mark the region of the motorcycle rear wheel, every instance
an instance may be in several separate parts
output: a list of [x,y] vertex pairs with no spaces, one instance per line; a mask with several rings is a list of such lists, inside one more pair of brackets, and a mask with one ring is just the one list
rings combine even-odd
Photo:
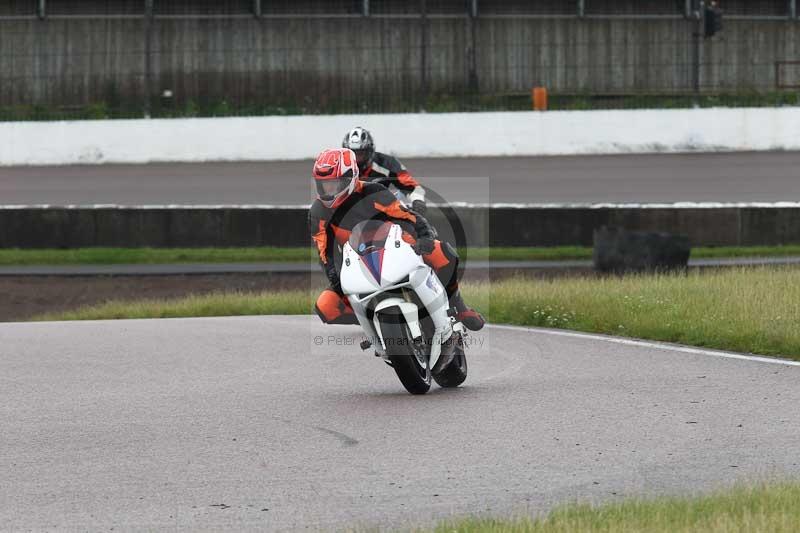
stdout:
[[425,352],[424,345],[418,346],[413,342],[409,328],[405,321],[397,317],[386,317],[395,319],[382,321],[381,328],[386,346],[386,352],[399,379],[408,392],[412,394],[426,394],[430,388],[432,377],[429,357]]

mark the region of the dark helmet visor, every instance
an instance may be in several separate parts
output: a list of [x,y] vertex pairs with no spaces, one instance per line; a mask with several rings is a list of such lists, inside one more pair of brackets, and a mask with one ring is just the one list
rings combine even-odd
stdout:
[[369,149],[356,149],[358,150],[353,150],[356,156],[357,163],[359,166],[363,166],[363,164],[367,163],[371,157],[373,151]]
[[353,179],[352,177],[343,177],[341,178],[319,180],[315,180],[317,192],[320,198],[327,201],[332,200],[341,192],[347,188]]

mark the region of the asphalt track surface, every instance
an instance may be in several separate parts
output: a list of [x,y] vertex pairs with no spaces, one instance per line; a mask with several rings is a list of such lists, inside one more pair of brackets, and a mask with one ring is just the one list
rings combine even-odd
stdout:
[[457,391],[436,389],[422,398],[405,394],[389,367],[351,344],[361,339],[355,327],[323,327],[315,317],[244,317],[103,322],[0,324],[0,425],[3,429],[0,468],[0,529],[256,529],[285,530],[424,525],[436,519],[469,514],[500,515],[541,512],[565,501],[607,501],[631,495],[657,495],[711,490],[740,481],[798,477],[800,470],[796,447],[800,433],[800,367],[774,360],[764,361],[663,345],[577,336],[562,332],[493,327],[471,337],[469,381]]
[[[768,153],[683,154],[435,159],[409,159],[404,162],[422,182],[449,202],[508,203],[681,202],[767,202],[800,200],[800,152],[774,152]],[[104,204],[132,205],[309,204],[314,197],[310,182],[311,161],[293,162],[195,163],[45,167],[0,167],[0,204],[11,205],[47,204],[56,205],[81,205]]]

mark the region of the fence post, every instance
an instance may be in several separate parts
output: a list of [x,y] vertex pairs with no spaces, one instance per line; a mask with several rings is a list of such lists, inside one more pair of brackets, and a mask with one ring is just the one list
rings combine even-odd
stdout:
[[467,30],[468,35],[467,62],[468,73],[467,74],[467,85],[469,92],[478,93],[477,58],[477,28],[478,0],[471,0],[468,5]]
[[691,19],[692,17],[692,0],[685,0],[684,13],[685,18],[687,19]]
[[253,10],[253,14],[255,18],[261,18],[262,14],[262,0],[253,0],[253,4],[252,8]]
[[797,20],[798,16],[797,7],[797,0],[789,0],[789,14],[791,19],[793,20]]
[[421,75],[421,108],[424,109],[426,105],[428,96],[429,84],[427,69],[428,33],[427,0],[420,0],[421,18],[420,16],[421,26],[421,49],[420,53],[421,57],[420,61]]
[[696,31],[692,34],[693,40],[693,59],[692,63],[693,75],[693,89],[696,96],[699,96],[701,90],[700,75],[700,49],[703,37],[703,27],[704,23],[703,14],[703,0],[695,0],[696,9],[693,14],[693,23]]
[[370,4],[369,0],[362,0],[362,15],[365,17],[369,17],[370,13]]
[[582,18],[585,16],[585,0],[578,0],[577,5],[577,17]]
[[40,20],[44,20],[46,17],[46,0],[38,0],[36,14],[37,12],[37,16]]
[[145,42],[144,51],[145,55],[144,60],[144,97],[143,106],[144,118],[150,118],[151,114],[152,82],[152,51],[153,17],[153,0],[144,0],[144,24]]

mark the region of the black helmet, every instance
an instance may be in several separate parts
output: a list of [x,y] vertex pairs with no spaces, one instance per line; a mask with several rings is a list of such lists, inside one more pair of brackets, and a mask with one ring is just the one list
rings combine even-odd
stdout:
[[362,172],[371,165],[375,154],[375,150],[374,141],[369,131],[361,127],[355,127],[346,134],[342,143],[342,148],[348,148],[355,153],[358,165]]

